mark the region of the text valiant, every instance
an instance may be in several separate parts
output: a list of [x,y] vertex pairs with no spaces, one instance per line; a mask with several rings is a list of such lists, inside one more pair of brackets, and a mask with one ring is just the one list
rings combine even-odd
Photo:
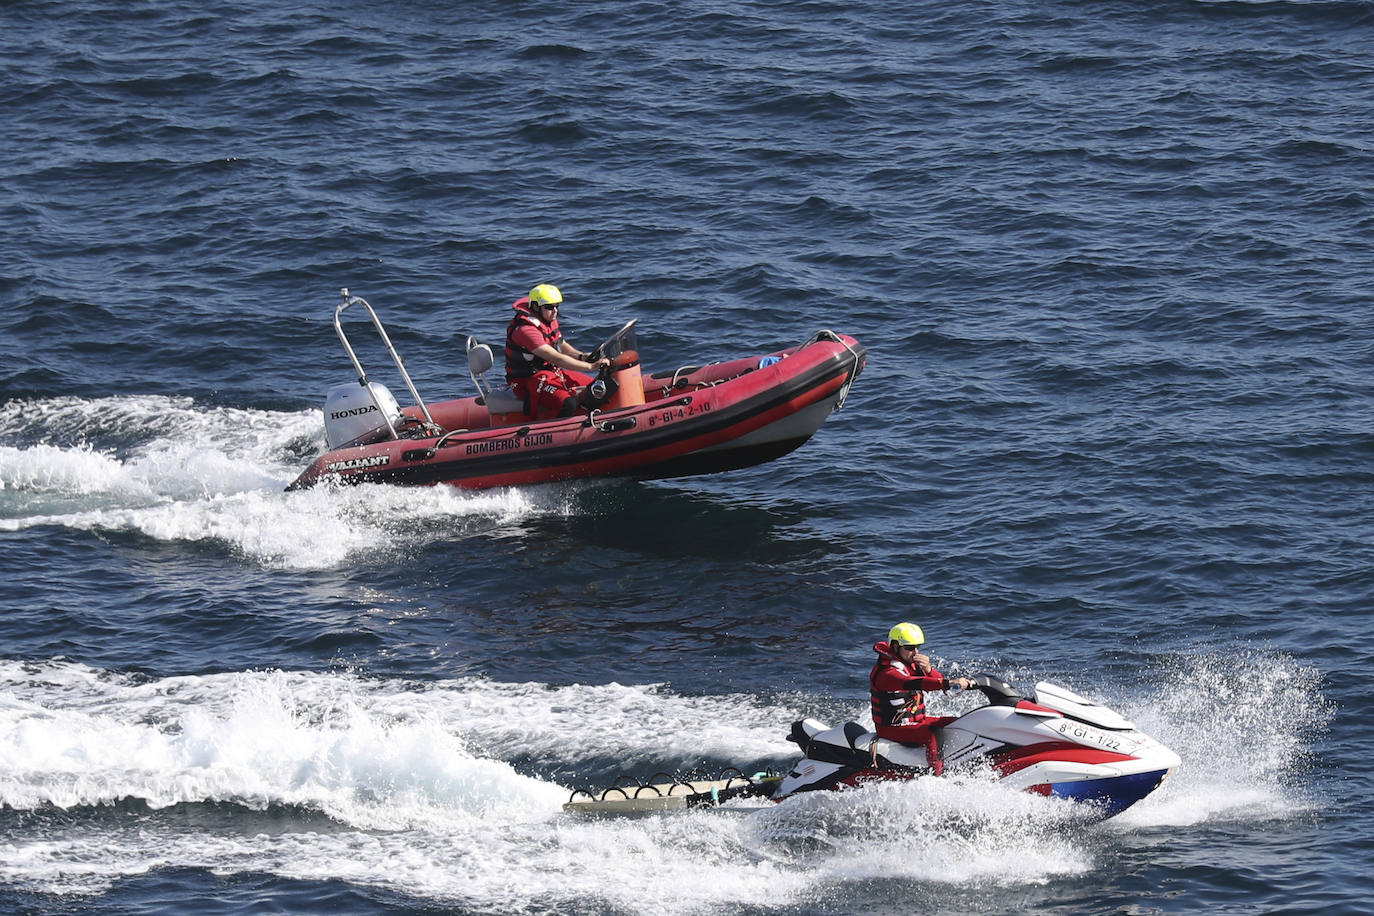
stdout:
[[326,467],[326,472],[335,472],[367,469],[389,464],[390,454],[381,454],[379,455],[369,456],[340,460],[329,463]]

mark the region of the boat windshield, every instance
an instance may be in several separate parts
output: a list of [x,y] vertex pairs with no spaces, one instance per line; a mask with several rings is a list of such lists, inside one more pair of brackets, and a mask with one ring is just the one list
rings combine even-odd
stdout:
[[631,319],[618,331],[598,346],[597,351],[600,355],[613,360],[624,353],[638,351],[635,329],[637,319]]

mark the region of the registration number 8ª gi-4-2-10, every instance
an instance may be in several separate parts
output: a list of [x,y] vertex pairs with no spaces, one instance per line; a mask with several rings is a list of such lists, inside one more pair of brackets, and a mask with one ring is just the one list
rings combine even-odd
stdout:
[[710,402],[702,402],[685,405],[652,414],[648,417],[648,425],[652,427],[660,423],[669,423],[676,420],[708,412],[712,409]]

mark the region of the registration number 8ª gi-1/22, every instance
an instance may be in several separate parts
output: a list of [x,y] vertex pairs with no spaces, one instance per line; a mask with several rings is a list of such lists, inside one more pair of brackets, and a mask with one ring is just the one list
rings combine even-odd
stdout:
[[1106,749],[1118,752],[1124,752],[1121,738],[1092,727],[1073,721],[1064,720],[1051,724],[1051,728],[1063,736],[1082,742],[1091,741]]

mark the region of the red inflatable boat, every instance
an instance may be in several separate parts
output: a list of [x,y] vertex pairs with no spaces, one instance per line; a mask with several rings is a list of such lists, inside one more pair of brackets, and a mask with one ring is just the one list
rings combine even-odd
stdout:
[[[467,488],[485,488],[595,477],[667,478],[734,470],[775,459],[801,446],[844,401],[852,383],[865,366],[866,350],[853,338],[822,329],[801,345],[757,356],[654,373],[640,371],[633,320],[596,349],[612,360],[613,372],[598,381],[612,392],[601,408],[569,418],[533,421],[524,412],[524,405],[503,384],[493,389],[485,374],[494,367],[491,348],[469,337],[467,353],[477,396],[425,405],[372,307],[345,289],[334,319],[336,331],[358,374],[358,381],[331,389],[324,409],[328,447],[287,489],[300,489],[326,481],[427,485],[445,483]],[[369,381],[342,329],[341,314],[353,304],[365,307],[416,404],[402,409],[384,385]]]

